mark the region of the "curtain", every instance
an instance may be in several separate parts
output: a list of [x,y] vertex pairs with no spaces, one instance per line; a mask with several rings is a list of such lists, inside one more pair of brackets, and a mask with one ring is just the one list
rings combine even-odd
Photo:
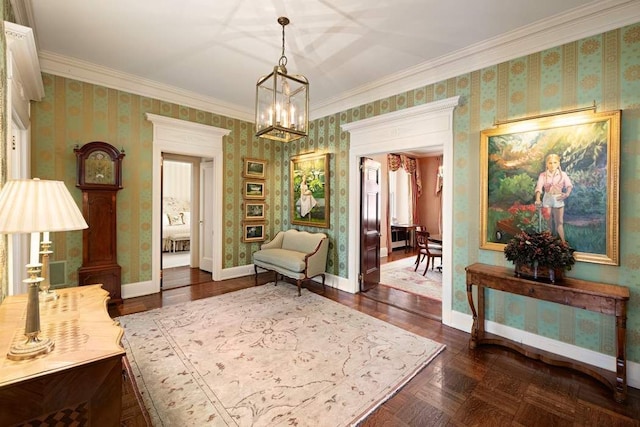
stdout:
[[418,200],[422,194],[422,182],[420,172],[419,163],[417,159],[404,155],[390,153],[387,155],[389,171],[396,171],[402,167],[410,176],[412,195],[412,216],[413,224],[417,224],[419,220],[419,207]]

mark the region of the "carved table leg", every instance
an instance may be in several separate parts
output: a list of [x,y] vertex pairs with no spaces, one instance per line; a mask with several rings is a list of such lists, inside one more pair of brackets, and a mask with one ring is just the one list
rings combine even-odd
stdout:
[[473,318],[473,322],[471,330],[471,338],[468,346],[472,349],[476,348],[477,343],[478,325],[478,318],[476,310],[474,304],[472,292],[472,288],[473,284],[468,282],[467,285],[467,295],[468,301],[472,314]]

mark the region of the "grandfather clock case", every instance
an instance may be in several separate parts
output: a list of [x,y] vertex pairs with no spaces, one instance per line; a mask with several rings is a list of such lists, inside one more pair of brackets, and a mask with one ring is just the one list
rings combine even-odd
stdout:
[[122,160],[125,154],[106,142],[96,141],[74,148],[77,159],[77,182],[76,186],[82,190],[83,200],[82,205],[83,215],[88,225],[87,229],[83,230],[83,248],[82,265],[78,271],[79,286],[95,284],[100,284],[110,295],[110,304],[121,302],[121,267],[117,262],[117,192],[122,188]]

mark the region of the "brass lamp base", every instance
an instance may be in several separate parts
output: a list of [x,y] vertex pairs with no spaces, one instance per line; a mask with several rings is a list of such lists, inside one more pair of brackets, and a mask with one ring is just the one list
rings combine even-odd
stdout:
[[55,345],[53,341],[47,337],[39,336],[37,334],[33,336],[29,336],[26,341],[12,346],[7,354],[8,359],[16,361],[31,359],[43,354],[46,354],[52,351]]
[[22,281],[28,284],[27,305],[26,312],[25,333],[26,341],[17,344],[13,344],[7,354],[8,359],[16,361],[35,358],[40,355],[46,354],[52,351],[54,347],[54,342],[49,338],[40,335],[39,291],[39,283],[43,281],[43,277],[38,277],[38,273],[40,273],[42,265],[38,263],[36,264],[28,264],[27,267],[29,278]]

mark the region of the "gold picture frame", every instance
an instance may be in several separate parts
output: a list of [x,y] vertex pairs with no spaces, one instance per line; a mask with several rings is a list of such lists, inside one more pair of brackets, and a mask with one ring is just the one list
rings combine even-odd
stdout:
[[244,222],[242,227],[243,233],[242,238],[243,242],[256,242],[263,241],[267,238],[265,236],[266,222]]
[[[556,234],[565,236],[566,241],[576,250],[575,257],[579,261],[619,266],[619,198],[620,110],[596,113],[591,111],[563,114],[513,122],[481,132],[480,164],[481,176],[481,249],[502,251],[509,238],[520,231],[533,231],[549,229]],[[536,192],[540,189],[540,194],[549,193],[549,199],[536,204]],[[553,170],[552,162],[560,163],[560,170]]]
[[265,199],[265,182],[258,180],[245,180],[243,187],[243,195],[245,199]]
[[266,173],[266,167],[267,161],[259,159],[245,158],[244,161],[243,173],[243,177],[248,178],[261,179],[265,179]]
[[291,224],[323,228],[329,228],[330,199],[329,178],[329,166],[330,154],[315,154],[309,154],[292,156],[290,162],[290,216]]
[[244,220],[248,221],[255,220],[265,219],[266,203],[262,202],[252,202],[248,201],[244,203]]

